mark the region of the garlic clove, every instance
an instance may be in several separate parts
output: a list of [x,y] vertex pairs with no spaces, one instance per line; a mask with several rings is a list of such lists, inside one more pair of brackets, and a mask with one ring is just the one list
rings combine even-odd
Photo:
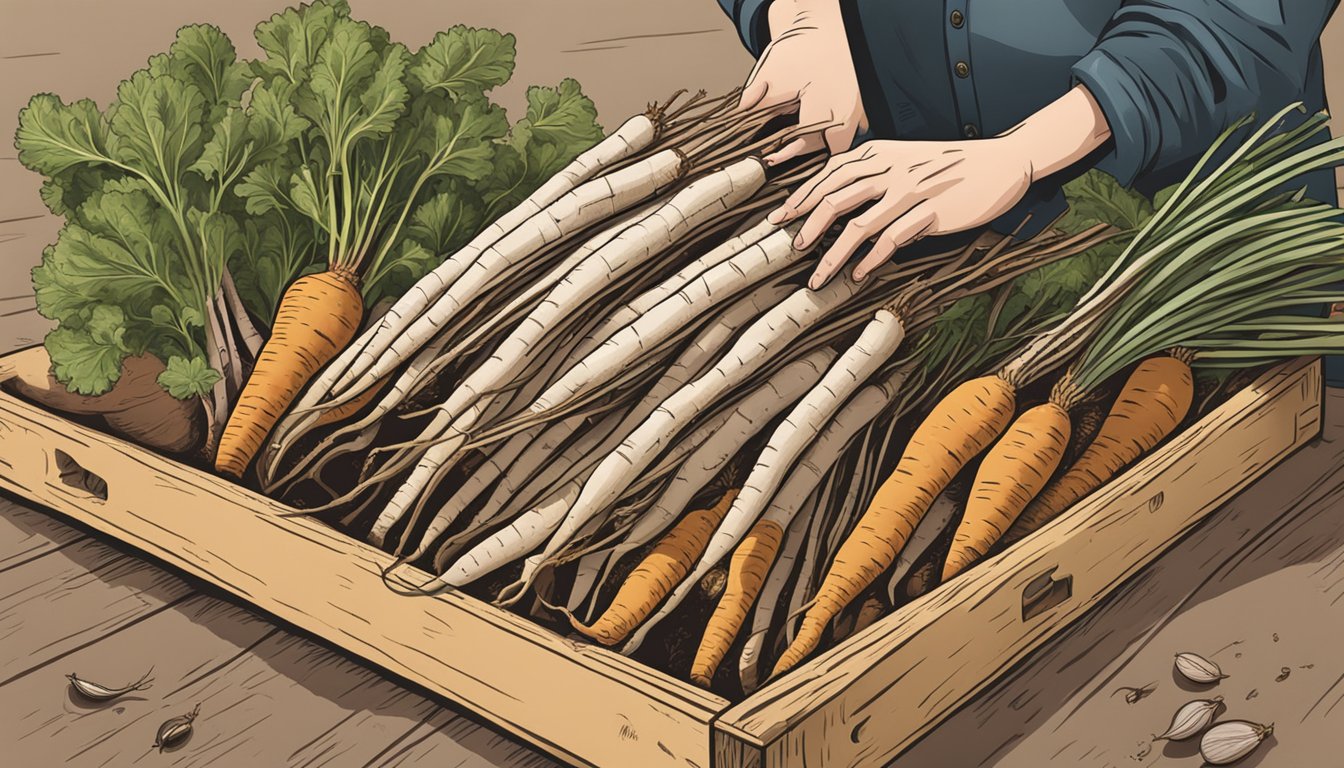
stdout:
[[1273,733],[1274,724],[1264,725],[1243,721],[1224,721],[1206,731],[1200,742],[1200,754],[1209,765],[1227,765],[1245,758],[1266,738]]
[[152,747],[160,752],[179,746],[191,736],[194,730],[194,723],[200,712],[200,704],[198,703],[193,710],[183,715],[171,718],[160,725],[157,731],[155,741]]
[[1175,668],[1178,673],[1190,681],[1200,684],[1211,684],[1227,677],[1216,663],[1197,654],[1189,652],[1177,653],[1175,659]]
[[1177,710],[1167,731],[1153,740],[1183,740],[1197,735],[1211,724],[1223,700],[1221,696],[1208,700],[1197,700],[1189,702]]

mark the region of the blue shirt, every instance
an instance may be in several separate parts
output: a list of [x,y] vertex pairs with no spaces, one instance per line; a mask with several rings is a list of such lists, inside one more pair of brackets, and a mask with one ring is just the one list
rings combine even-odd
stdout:
[[[1020,207],[1000,221],[1008,229],[1028,211],[1037,211],[1036,222],[1049,222],[1064,206],[1057,187],[1088,167],[1099,167],[1147,195],[1180,180],[1217,137],[1233,122],[1251,113],[1266,117],[1299,100],[1312,113],[1326,108],[1319,37],[1338,0],[884,0],[840,0],[862,98],[874,138],[942,140],[991,136],[1009,129],[1082,82],[1095,97],[1113,132],[1108,144],[1077,167],[1034,186]],[[769,0],[718,0],[735,22],[748,49],[758,56],[770,39],[765,13]],[[1324,170],[1298,181],[1313,199],[1335,203],[1333,174]]]

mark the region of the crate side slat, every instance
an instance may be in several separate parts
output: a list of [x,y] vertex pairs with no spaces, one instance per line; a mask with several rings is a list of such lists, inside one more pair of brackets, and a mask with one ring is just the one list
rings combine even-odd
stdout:
[[[281,516],[293,510],[230,483],[68,421],[0,392],[0,486],[60,512],[245,599],[252,604],[347,651],[456,702],[563,759],[584,764],[709,766],[710,720],[728,705],[726,700],[638,664],[608,650],[563,638],[518,616],[456,592],[433,597],[400,597],[388,591],[379,574],[394,558],[308,518]],[[106,501],[61,481],[54,455],[58,449],[107,482]],[[409,580],[429,578],[425,573],[407,571]]]
[[[878,765],[890,760],[1026,655],[1083,614],[1251,482],[1319,433],[1321,420],[1320,360],[1301,358],[1272,370],[1102,489],[1009,550],[895,612],[724,713],[715,724],[716,756],[761,755],[763,768],[819,764],[834,766]],[[1028,584],[1053,568],[1055,578],[1072,577],[1072,597],[1024,622],[1021,594]],[[726,768],[735,764],[725,759],[715,765]]]

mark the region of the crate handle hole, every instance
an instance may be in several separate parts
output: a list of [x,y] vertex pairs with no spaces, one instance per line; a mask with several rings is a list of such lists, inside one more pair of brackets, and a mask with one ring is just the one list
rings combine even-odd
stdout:
[[102,477],[86,469],[68,454],[58,449],[54,451],[56,465],[60,481],[64,484],[72,488],[85,493],[101,501],[108,501],[108,485]]
[[1055,579],[1057,567],[1053,567],[1034,579],[1022,590],[1022,620],[1026,622],[1059,605],[1072,596],[1072,578],[1069,574]]

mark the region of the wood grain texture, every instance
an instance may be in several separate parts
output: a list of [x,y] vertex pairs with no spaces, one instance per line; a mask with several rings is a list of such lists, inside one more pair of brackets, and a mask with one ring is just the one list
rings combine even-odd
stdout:
[[5,648],[23,651],[0,653],[0,685],[10,682],[110,633],[144,619],[187,597],[192,590],[181,578],[93,539],[86,538],[69,546],[57,549],[0,576],[0,640]]
[[394,741],[367,763],[372,768],[406,768],[412,766],[452,766],[458,768],[551,768],[556,765],[552,760],[509,738],[496,733],[478,723],[444,709],[439,709],[423,722]]
[[[716,726],[725,734],[765,748],[765,766],[804,765],[855,766],[880,764],[892,758],[1054,634],[1085,613],[1233,495],[1320,432],[1320,361],[1298,360],[1269,373],[1088,499],[1021,543],[884,619],[726,712]],[[1027,619],[1023,613],[1023,592],[1044,574],[1071,579],[1072,597]]]
[[[567,760],[605,765],[709,765],[710,720],[728,704],[723,699],[648,669],[606,649],[569,641],[514,615],[457,593],[431,598],[404,598],[390,594],[379,575],[393,558],[304,517],[282,517],[292,510],[234,485],[70,423],[9,396],[0,394],[0,484],[216,585],[379,666],[483,714],[493,722]],[[107,482],[106,499],[62,482],[57,465],[60,451]],[[429,578],[423,573],[406,573],[411,580]]]
[[47,553],[79,541],[86,537],[81,532],[56,520],[49,515],[22,506],[0,497],[0,573],[19,566]]
[[[524,747],[480,729],[478,725],[322,647],[277,628],[251,612],[199,594],[132,627],[116,632],[0,689],[0,718],[17,725],[8,734],[6,756],[16,764],[225,766],[268,765],[347,767],[386,764],[387,757],[413,744],[423,755],[456,751],[458,744],[476,742],[494,763],[478,758],[474,765],[539,766],[551,764]],[[136,678],[152,667],[153,688],[107,704],[89,703],[69,691],[64,675],[72,670],[89,679],[112,682]],[[147,748],[159,723],[200,703],[202,709],[190,743],[163,755]]]

